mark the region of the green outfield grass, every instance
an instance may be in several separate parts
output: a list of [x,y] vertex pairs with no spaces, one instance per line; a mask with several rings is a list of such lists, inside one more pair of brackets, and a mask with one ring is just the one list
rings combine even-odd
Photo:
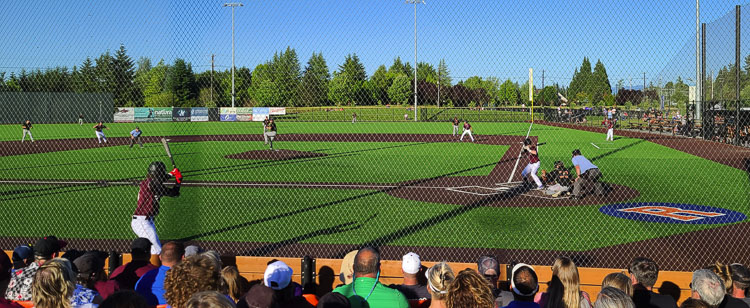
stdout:
[[[185,186],[179,198],[163,198],[161,212],[156,221],[160,237],[223,241],[279,242],[292,240],[304,243],[356,244],[374,241],[395,245],[529,249],[584,250],[710,228],[719,225],[685,225],[639,222],[606,216],[597,210],[603,205],[560,207],[474,207],[403,200],[378,191],[363,189],[203,188]],[[487,175],[509,146],[463,143],[355,142],[286,142],[280,137],[277,148],[326,153],[325,157],[281,162],[227,159],[225,155],[266,148],[261,142],[219,141],[175,143],[172,148],[176,161],[189,181],[233,181],[394,183],[431,177]],[[551,169],[555,159],[570,165],[570,151],[578,148],[602,170],[606,182],[628,186],[641,192],[634,202],[669,202],[714,206],[750,214],[746,206],[748,178],[746,172],[639,139],[619,138],[614,143],[605,143],[603,134],[539,125],[534,125],[531,133],[547,144],[539,147],[542,169]],[[135,207],[138,188],[134,186],[57,186],[0,184],[0,206],[14,217],[0,226],[0,234],[7,236],[37,236],[52,233],[65,238],[128,239],[133,237],[129,219]],[[167,161],[161,144],[147,144],[144,150],[119,146],[18,156],[0,157],[0,179],[51,179],[123,180],[143,178],[148,162],[155,160]],[[281,123],[279,133],[408,133],[412,134],[451,133],[449,123]],[[145,135],[200,135],[261,133],[259,123],[142,123]],[[35,125],[35,138],[94,138],[92,128],[69,125]],[[475,123],[477,134],[526,135],[529,123]],[[20,138],[20,126],[0,126],[0,139],[9,140]],[[136,124],[112,124],[108,136],[126,135]],[[522,158],[517,173],[526,164]]]

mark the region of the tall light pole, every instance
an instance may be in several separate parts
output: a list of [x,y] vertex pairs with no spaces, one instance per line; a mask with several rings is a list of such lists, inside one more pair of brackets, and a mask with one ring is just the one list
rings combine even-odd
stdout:
[[231,70],[232,74],[232,108],[236,107],[235,106],[235,100],[236,96],[235,89],[235,50],[234,27],[234,11],[235,7],[240,7],[244,5],[241,3],[238,2],[234,3],[223,3],[223,7],[232,7],[232,66]]
[[415,59],[414,70],[414,121],[417,121],[417,95],[418,91],[417,86],[417,69],[418,65],[417,58],[417,4],[421,3],[424,4],[424,0],[406,0],[406,4],[414,4],[414,55]]
[[700,32],[700,0],[696,0],[696,62],[696,85],[695,102],[694,100],[695,107],[695,111],[694,120],[701,120],[701,110],[703,86],[703,81],[701,75],[701,59],[700,55],[701,51]]

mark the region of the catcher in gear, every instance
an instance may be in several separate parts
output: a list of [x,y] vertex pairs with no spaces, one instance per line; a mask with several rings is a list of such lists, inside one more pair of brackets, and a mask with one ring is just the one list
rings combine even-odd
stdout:
[[[174,197],[178,197],[180,193],[180,188],[183,178],[179,169],[175,168],[167,174],[165,163],[157,161],[151,163],[148,167],[146,178],[140,183],[138,195],[137,206],[132,217],[131,227],[134,233],[139,237],[147,238],[152,242],[151,254],[160,254],[161,250],[161,245],[155,227],[154,220],[159,212],[159,204],[161,197],[165,196]],[[170,188],[165,186],[165,182],[173,177],[176,183]]]

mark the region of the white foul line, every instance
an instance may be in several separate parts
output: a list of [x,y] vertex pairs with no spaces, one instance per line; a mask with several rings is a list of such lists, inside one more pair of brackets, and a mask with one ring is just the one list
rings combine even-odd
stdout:
[[596,145],[592,142],[591,145],[598,149],[600,149],[600,147]]
[[[415,189],[447,189],[450,187],[422,186],[416,185],[410,186],[367,184],[316,184],[294,183],[243,183],[221,182],[185,182],[181,186],[194,187],[204,187],[208,186],[221,187],[270,187],[301,188],[345,188],[349,189],[353,188],[358,189]],[[50,181],[34,180],[0,180],[0,184],[23,184],[46,185],[135,185],[141,181],[83,181],[85,180],[77,181],[51,180]]]

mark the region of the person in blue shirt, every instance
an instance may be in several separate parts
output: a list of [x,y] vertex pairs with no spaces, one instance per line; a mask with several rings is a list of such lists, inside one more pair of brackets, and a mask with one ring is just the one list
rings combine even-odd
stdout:
[[604,190],[600,181],[599,181],[602,175],[597,166],[592,163],[582,155],[579,149],[577,149],[572,151],[572,164],[574,165],[577,176],[574,182],[574,187],[571,199],[579,199],[583,197],[583,193],[591,186],[594,186],[595,193],[600,196],[604,196]]
[[138,280],[135,286],[135,291],[144,297],[149,305],[153,306],[166,304],[164,284],[167,272],[170,268],[178,263],[183,259],[185,248],[183,244],[178,242],[167,242],[162,248],[159,258],[161,262],[161,266],[146,273]]
[[143,144],[140,137],[141,137],[142,132],[137,125],[136,128],[130,132],[130,138],[131,136],[130,143],[130,147],[131,149],[136,141],[137,141],[140,146],[140,148],[143,148]]

